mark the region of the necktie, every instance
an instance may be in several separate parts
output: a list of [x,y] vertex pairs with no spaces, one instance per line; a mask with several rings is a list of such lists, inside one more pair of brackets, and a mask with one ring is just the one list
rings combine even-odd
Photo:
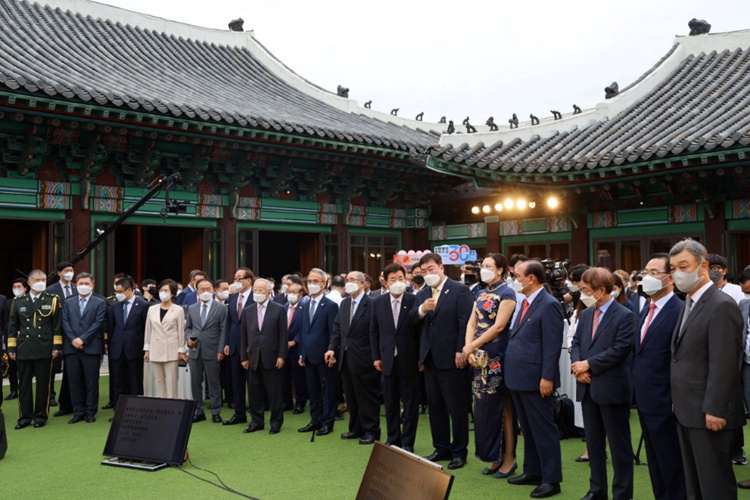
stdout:
[[290,304],[288,311],[288,319],[287,324],[288,328],[290,327],[294,314],[295,310],[295,306],[294,304]]
[[240,292],[238,299],[237,315],[238,319],[241,318],[243,308],[242,303],[243,299],[243,296]]
[[315,313],[316,307],[316,301],[314,298],[311,302],[310,307],[310,322],[311,324]]
[[692,300],[690,296],[686,296],[683,315],[681,321],[679,333],[681,336],[683,332],[692,307]]
[[392,302],[392,307],[394,326],[396,328],[398,327],[399,311],[400,309],[398,300],[394,299]]
[[594,315],[592,329],[592,341],[595,336],[599,323],[599,319],[602,312],[601,308],[596,308]]
[[80,304],[80,313],[82,316],[85,309],[87,299],[83,298],[85,299],[81,299]]
[[64,288],[64,290],[65,298],[69,297],[71,294],[70,290],[70,286],[68,285],[67,284]]
[[433,289],[433,298],[435,302],[435,304],[436,306],[439,298],[440,292],[438,289],[437,289]]
[[351,326],[352,321],[355,314],[357,304],[353,299],[350,304],[350,310],[349,325]]
[[260,304],[258,306],[258,326],[259,330],[262,328],[264,316],[264,305]]
[[649,327],[652,321],[656,308],[656,303],[652,302],[649,309],[649,313],[646,321],[645,326],[641,335],[641,344],[642,344],[644,340]]
[[129,311],[129,307],[130,303],[126,301],[123,306],[123,323],[126,323],[128,316]]
[[521,324],[521,323],[524,318],[527,311],[529,307],[529,303],[527,299],[525,299],[524,298],[522,311],[518,322],[517,324]]
[[205,302],[202,306],[200,317],[201,321],[201,326],[204,326],[206,322],[207,312],[208,306]]

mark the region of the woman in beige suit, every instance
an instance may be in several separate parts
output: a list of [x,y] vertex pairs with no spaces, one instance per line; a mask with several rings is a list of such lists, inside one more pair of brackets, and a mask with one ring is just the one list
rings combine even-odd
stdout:
[[151,363],[156,393],[156,397],[176,398],[178,387],[178,365],[179,359],[188,360],[184,334],[185,315],[182,307],[172,303],[172,298],[177,294],[177,284],[172,280],[168,279],[162,281],[159,285],[159,296],[161,304],[149,307],[145,330],[144,361]]

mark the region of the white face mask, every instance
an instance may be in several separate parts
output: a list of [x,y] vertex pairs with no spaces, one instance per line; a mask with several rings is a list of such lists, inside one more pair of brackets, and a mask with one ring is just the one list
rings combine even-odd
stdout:
[[12,291],[14,296],[17,297],[24,295],[25,291],[24,289],[13,289]]
[[459,278],[461,283],[466,284],[466,280],[465,277],[466,275],[462,273]]
[[522,293],[523,289],[523,282],[522,282],[517,279],[516,278],[513,282],[513,286],[515,291],[518,293]]
[[308,289],[311,295],[317,295],[321,290],[321,286],[316,284],[310,284],[309,286],[308,284]]
[[170,300],[172,296],[171,293],[167,292],[159,292],[159,298],[161,302],[166,302]]
[[33,291],[34,291],[38,293],[44,292],[46,288],[46,283],[42,281],[38,282],[33,283],[31,287]]
[[65,272],[62,277],[66,282],[70,282],[73,278],[74,277],[74,273],[72,272]]
[[82,296],[88,296],[92,291],[92,287],[88,285],[81,285],[76,287],[79,295]]
[[229,295],[229,291],[227,290],[223,290],[225,291],[221,291],[217,292],[217,295],[219,299],[223,301],[228,299]]
[[266,294],[258,293],[254,293],[253,296],[253,300],[257,303],[259,304],[264,303],[267,297]]
[[397,297],[401,295],[405,292],[406,288],[406,283],[404,282],[398,281],[391,284],[390,283],[389,289],[392,295]]
[[115,297],[118,302],[122,302],[126,300],[127,297],[126,294],[122,293],[117,293],[116,292]]
[[615,299],[619,298],[620,290],[613,290],[611,293],[611,297]]
[[358,292],[359,288],[358,283],[348,282],[345,286],[345,292],[350,295],[356,294]]
[[675,271],[672,275],[675,284],[679,290],[685,293],[688,293],[693,291],[701,281],[701,277],[697,274],[702,266],[700,264],[696,269],[691,272]]
[[510,276],[508,276],[505,281],[507,285],[513,287],[514,285],[514,281],[516,280]]
[[294,305],[295,304],[298,302],[298,295],[296,294],[290,293],[286,295],[289,302],[290,303]]
[[424,278],[425,282],[428,286],[433,287],[439,284],[440,280],[440,276],[437,274],[428,274],[424,276]]
[[663,289],[663,285],[662,281],[650,275],[646,275],[641,282],[641,286],[644,293],[650,296],[654,295]]
[[283,294],[285,294],[287,292],[288,286],[289,285],[283,284],[282,285],[280,289],[280,293]]
[[480,272],[481,281],[485,283],[489,283],[494,280],[496,276],[496,272],[490,269],[482,268]]
[[204,302],[208,302],[213,299],[213,294],[209,292],[204,292],[199,295],[200,300]]
[[241,290],[243,288],[243,284],[240,282],[235,282],[230,285],[236,292],[237,292]]
[[595,305],[597,301],[597,299],[592,295],[588,295],[582,292],[581,293],[580,299],[587,308],[589,308]]
[[568,290],[571,292],[575,293],[579,291],[579,287],[574,284],[570,283],[572,284],[568,285]]

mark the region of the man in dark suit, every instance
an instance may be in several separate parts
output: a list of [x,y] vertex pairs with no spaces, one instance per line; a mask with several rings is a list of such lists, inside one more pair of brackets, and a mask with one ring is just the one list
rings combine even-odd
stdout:
[[379,391],[380,377],[373,364],[370,339],[371,298],[364,293],[364,274],[358,271],[353,271],[347,274],[345,289],[348,295],[342,302],[333,325],[333,332],[326,357],[336,359],[342,382],[349,413],[349,430],[341,435],[341,439],[359,439],[360,444],[371,444],[380,439],[380,406]]
[[544,498],[560,493],[560,483],[562,479],[562,466],[559,436],[551,397],[555,388],[560,386],[559,359],[563,336],[563,311],[558,301],[544,290],[545,270],[540,261],[524,261],[516,264],[515,270],[517,275],[514,285],[516,292],[523,294],[524,298],[520,311],[511,330],[506,356],[505,377],[506,386],[512,391],[513,404],[517,411],[524,438],[524,453],[523,474],[508,480],[509,484],[538,486],[531,493],[532,498]]
[[[46,274],[40,270],[32,270],[28,276],[28,283],[31,289],[29,294],[15,298],[11,305],[8,332],[8,347],[9,357],[18,361],[19,381],[19,419],[15,429],[27,428],[33,421],[36,428],[45,426],[48,418],[48,409],[50,394],[52,361],[60,355],[63,342],[61,306],[59,296],[45,292],[46,284]],[[33,393],[32,380],[36,378],[36,399]]]
[[132,278],[122,278],[115,283],[115,295],[117,302],[110,306],[108,320],[108,337],[107,341],[110,365],[110,375],[113,379],[114,389],[113,401],[116,405],[120,395],[143,395],[144,348],[145,326],[149,306],[148,302],[134,294]]
[[[413,452],[418,420],[418,365],[419,361],[418,338],[413,329],[413,322],[409,315],[415,313],[414,303],[417,298],[406,290],[405,270],[400,264],[392,263],[385,267],[383,273],[390,293],[372,300],[372,309],[370,327],[370,336],[373,365],[382,375],[382,379],[387,431],[387,444],[399,446],[408,451]],[[403,401],[403,429],[401,421],[401,405]]]
[[207,274],[203,271],[195,269],[190,272],[188,286],[183,289],[174,299],[174,303],[181,306],[187,310],[188,307],[198,302],[198,300],[195,286],[198,281],[203,280],[207,278]]
[[99,371],[103,350],[103,337],[107,322],[107,301],[101,296],[93,294],[94,277],[87,273],[80,273],[76,278],[78,295],[68,297],[62,310],[62,327],[64,336],[63,353],[69,382],[74,415],[69,423],[74,424],[84,420],[88,423],[94,422],[98,407],[99,393]]
[[[56,417],[73,414],[73,409],[69,384],[69,377],[67,369],[64,365],[64,356],[58,356],[53,362],[53,377],[51,389],[51,399],[50,406],[59,406],[59,409],[52,415]],[[56,269],[58,277],[58,281],[49,286],[45,291],[58,296],[62,308],[67,298],[77,295],[76,285],[73,283],[74,273],[74,268],[72,263],[64,261],[57,264]],[[60,385],[60,391],[59,396],[55,393],[54,373],[62,373],[63,375]],[[57,401],[54,399],[57,395]]]
[[207,390],[210,400],[210,409],[213,423],[222,423],[220,415],[222,402],[220,376],[220,362],[224,359],[225,329],[227,321],[227,307],[222,303],[214,299],[214,288],[212,283],[206,279],[196,282],[196,290],[200,301],[188,307],[185,325],[185,337],[189,349],[190,373],[193,399],[197,402],[192,421],[197,422],[206,420],[203,404],[203,386],[204,376],[207,381]]
[[[305,369],[299,365],[299,347],[295,339],[299,334],[302,321],[302,309],[306,303],[303,299],[301,283],[292,283],[287,290],[286,296],[288,301],[285,305],[286,310],[288,333],[287,363],[285,363],[285,389],[288,393],[285,397],[285,407],[288,402],[294,405],[293,414],[302,414],[308,399],[308,393],[305,375]],[[294,385],[294,398],[292,398],[292,381]]]
[[431,461],[450,460],[448,469],[458,469],[466,464],[468,441],[469,386],[465,369],[466,360],[462,352],[465,343],[466,327],[474,304],[471,293],[467,287],[445,276],[441,258],[438,254],[426,253],[420,260],[420,266],[425,275],[426,287],[416,296],[414,321],[421,332],[420,343],[420,362],[425,366],[425,377],[430,424],[435,451],[426,458]]
[[249,403],[252,423],[242,432],[251,433],[264,429],[263,392],[264,388],[267,395],[271,413],[270,420],[270,434],[278,434],[283,423],[283,398],[282,371],[287,353],[287,344],[288,340],[286,311],[283,306],[270,300],[272,285],[267,279],[257,279],[253,286],[253,296],[254,304],[244,310],[241,321],[241,345],[240,350],[243,368],[249,371],[249,382],[250,392]]
[[590,484],[586,499],[607,499],[606,439],[608,439],[612,454],[614,473],[612,490],[614,499],[633,499],[633,454],[629,421],[629,410],[632,399],[632,374],[629,360],[638,319],[632,311],[616,302],[611,295],[614,285],[613,275],[608,269],[597,267],[583,273],[579,286],[581,293],[580,299],[587,308],[581,313],[571,350],[572,371],[577,380],[577,400],[581,401],[590,466]]
[[246,389],[247,383],[247,372],[241,365],[240,341],[241,335],[241,322],[242,312],[253,303],[252,296],[252,288],[254,276],[251,270],[245,267],[239,267],[235,273],[234,282],[229,288],[236,290],[229,298],[227,302],[227,324],[225,330],[225,339],[224,354],[229,357],[231,367],[232,389],[234,413],[230,419],[224,422],[224,425],[233,425],[241,423],[247,423]]
[[326,435],[332,432],[337,408],[337,398],[339,391],[338,369],[333,367],[335,360],[333,356],[326,356],[333,332],[333,325],[339,307],[332,301],[324,296],[324,286],[326,282],[326,272],[314,267],[308,274],[307,286],[310,293],[310,300],[302,309],[301,327],[299,335],[295,340],[299,346],[299,365],[305,368],[310,404],[311,421],[298,432],[310,432],[317,431],[317,435]]
[[716,288],[710,280],[706,248],[695,240],[684,240],[673,246],[669,254],[672,277],[677,288],[687,294],[672,340],[671,389],[685,474],[688,498],[737,499],[737,487],[731,460],[735,446],[736,432],[744,423],[744,417],[736,406],[742,404],[739,371],[742,352],[742,316],[734,300]]
[[[744,402],[746,408],[750,409],[750,300],[744,299],[739,304],[739,308],[742,316],[743,326],[743,359],[740,371]],[[750,479],[746,479],[738,482],[738,487],[745,489],[750,489]],[[739,433],[743,432],[740,428]]]
[[669,270],[669,255],[664,253],[654,255],[645,267],[647,274],[642,281],[643,292],[650,296],[650,305],[641,313],[635,337],[633,371],[633,387],[642,431],[645,443],[652,488],[655,500],[686,499],[684,474],[681,456],[675,452],[679,447],[677,424],[672,408],[672,399],[670,381],[671,349],[672,334],[679,319],[683,302],[674,293],[674,285]]

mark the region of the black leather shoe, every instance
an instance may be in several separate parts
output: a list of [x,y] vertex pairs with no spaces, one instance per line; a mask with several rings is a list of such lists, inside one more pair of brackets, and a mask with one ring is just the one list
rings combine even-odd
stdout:
[[539,476],[535,476],[529,475],[524,473],[518,476],[508,479],[508,484],[519,485],[533,485],[538,486],[542,484],[542,478]]
[[45,426],[46,424],[46,422],[35,422],[33,426],[35,428],[41,428]]
[[73,411],[61,410],[59,410],[53,414],[53,417],[56,417],[65,416],[73,413]]
[[114,404],[111,401],[102,406],[103,411],[104,410],[108,409],[112,409],[114,408]]
[[453,457],[450,461],[448,466],[447,467],[447,468],[452,470],[459,469],[465,466],[466,464],[466,459],[462,457]]
[[341,439],[345,440],[349,440],[356,439],[360,438],[363,435],[353,432],[349,431],[341,434]]
[[403,450],[408,452],[413,453],[414,451],[413,447],[409,446],[402,446],[402,448]]
[[31,425],[31,422],[19,422],[15,427],[16,430],[22,429]]
[[218,415],[212,415],[212,423],[223,423],[222,419],[221,419],[220,415],[216,414]]
[[249,427],[243,430],[243,433],[252,433],[258,431],[263,430],[264,426],[254,425],[251,424]]
[[247,423],[247,418],[243,415],[234,414],[229,420],[223,422],[223,425],[235,425],[241,423]]
[[561,491],[559,483],[542,483],[533,490],[530,495],[533,498],[545,498],[553,496],[561,493]]
[[88,423],[93,423],[97,420],[96,419],[93,415],[89,415],[85,416],[85,421]]
[[75,424],[80,422],[84,420],[84,416],[80,415],[76,415],[68,421],[68,424]]
[[373,444],[376,440],[376,436],[372,434],[368,434],[366,433],[359,441],[360,446],[361,445],[369,445]]
[[206,418],[205,414],[202,414],[198,415],[194,415],[193,418],[193,423],[205,421],[206,419]]
[[331,428],[327,426],[322,426],[317,430],[316,435],[321,436],[330,434],[332,432],[332,428]]
[[19,396],[18,395],[17,391],[12,391],[6,398],[6,400],[10,400],[15,399]]
[[607,500],[607,496],[605,495],[596,495],[590,492],[589,492],[580,500]]
[[293,410],[293,414],[300,414],[304,412],[304,407],[295,407]]
[[321,428],[319,424],[310,423],[303,427],[298,429],[298,432],[303,432],[301,433],[308,432],[312,432],[317,430]]
[[448,460],[452,459],[450,455],[446,453],[440,453],[436,451],[431,454],[431,455],[424,457],[426,460],[434,462]]
[[271,428],[269,432],[269,434],[274,435],[274,434],[278,434],[280,432],[280,428]]
[[52,407],[57,407],[58,405],[58,403],[54,397],[50,399],[49,406]]

